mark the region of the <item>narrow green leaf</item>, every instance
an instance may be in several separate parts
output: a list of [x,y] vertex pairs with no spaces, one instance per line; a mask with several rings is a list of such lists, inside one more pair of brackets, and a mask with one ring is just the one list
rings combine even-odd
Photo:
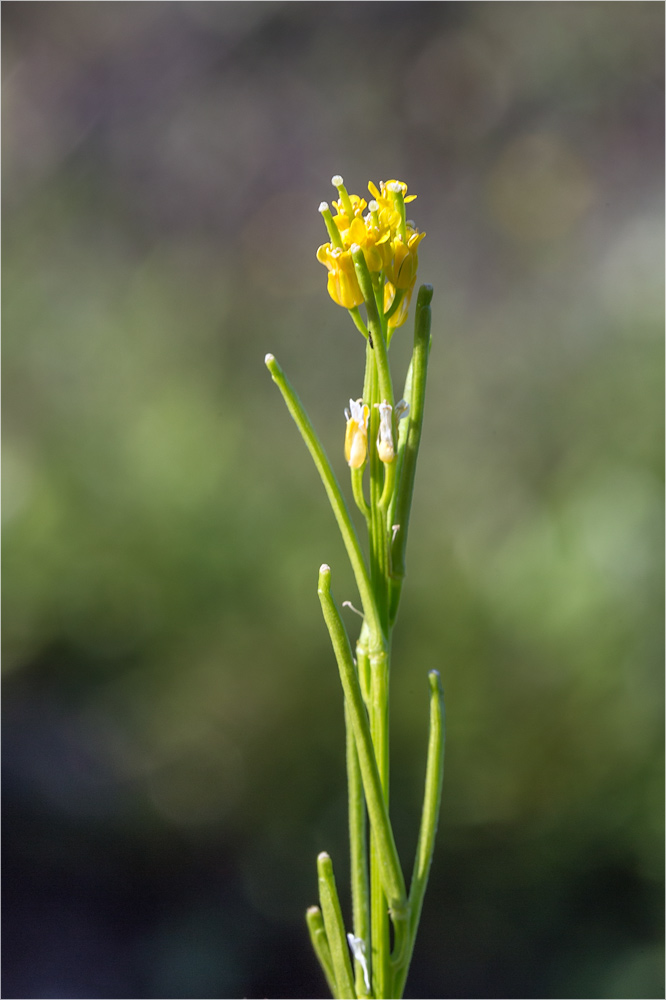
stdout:
[[317,859],[318,879],[321,910],[337,986],[337,996],[344,1000],[357,1000],[353,982],[350,955],[330,856],[325,852],[321,852]]
[[267,354],[265,360],[266,365],[274,381],[280,390],[290,413],[295,422],[312,457],[325,489],[345,545],[356,581],[365,616],[374,632],[381,633],[381,624],[368,574],[357,535],[346,502],[324,449],[297,394],[291,385],[273,354]]
[[337,987],[330,949],[321,911],[319,907],[313,906],[306,911],[306,919],[313,949],[317,957],[333,997],[337,1000],[338,996]]
[[411,387],[410,412],[406,438],[401,458],[400,478],[397,489],[395,507],[392,513],[392,519],[396,527],[391,547],[391,574],[394,582],[389,621],[394,622],[396,616],[402,578],[405,574],[405,556],[418,453],[420,445],[424,411],[427,369],[430,341],[432,286],[422,285],[419,291],[415,319],[414,344],[411,367]]
[[394,996],[401,997],[412,954],[431,865],[440,810],[444,764],[445,728],[444,698],[439,672],[432,670],[429,674],[430,694],[430,726],[423,807],[419,834],[409,896],[409,932],[407,946],[401,949],[401,954],[396,956],[396,964],[394,980],[395,986]]

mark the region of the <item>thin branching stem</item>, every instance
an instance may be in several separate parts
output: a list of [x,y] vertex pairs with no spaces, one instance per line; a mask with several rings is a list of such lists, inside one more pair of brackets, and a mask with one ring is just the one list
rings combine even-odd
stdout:
[[319,574],[318,591],[324,619],[327,626],[338,665],[341,681],[353,728],[371,827],[377,844],[382,882],[390,907],[403,911],[407,904],[405,884],[397,853],[392,829],[390,824],[371,736],[370,726],[353,659],[347,633],[330,591],[330,567],[322,565]]
[[381,633],[380,619],[372,587],[359,542],[347,505],[325,451],[298,396],[274,356],[268,353],[265,363],[278,387],[312,457],[325,489],[343,539],[358,588],[365,616],[374,632]]
[[[330,857],[325,852],[317,856],[320,906],[308,909],[307,921],[313,947],[334,998],[361,1000],[399,1000],[405,987],[433,854],[442,787],[444,732],[443,696],[438,672],[430,672],[430,728],[423,808],[409,895],[406,888],[389,816],[389,695],[391,638],[405,573],[406,543],[423,418],[430,339],[431,286],[421,286],[417,299],[413,352],[404,392],[410,415],[402,425],[396,415],[388,349],[397,325],[402,325],[416,274],[419,235],[405,215],[406,184],[394,182],[369,187],[374,200],[367,215],[362,215],[366,202],[348,192],[338,173],[331,180],[338,193],[335,218],[325,201],[319,207],[331,241],[316,254],[328,270],[328,291],[335,302],[347,308],[355,325],[366,340],[366,364],[362,400],[350,404],[346,443],[353,499],[366,520],[368,548],[366,560],[345,500],[324,449],[298,397],[275,358],[268,354],[265,361],[311,454],[339,526],[360,595],[363,620],[353,659],[350,641],[331,592],[331,569],[325,564],[319,570],[318,595],[339,670],[345,705],[352,915],[353,932],[346,933]],[[365,305],[365,321],[358,309]]]

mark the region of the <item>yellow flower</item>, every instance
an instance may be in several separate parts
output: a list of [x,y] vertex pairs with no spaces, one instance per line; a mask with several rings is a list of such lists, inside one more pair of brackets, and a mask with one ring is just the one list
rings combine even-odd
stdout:
[[[333,218],[344,240],[344,234],[356,220],[362,221],[362,213],[367,206],[367,202],[356,195],[351,195],[350,200],[353,212],[351,216],[345,211],[342,201],[332,203],[337,213]],[[355,242],[353,240],[348,242]]]
[[[393,329],[397,328],[403,324],[407,317],[410,302],[416,281],[416,275],[415,275],[410,286],[405,290],[400,290],[401,294],[401,298],[395,310],[388,318],[388,326]],[[388,280],[384,287],[384,313],[386,314],[392,306],[396,296],[396,288]]]
[[344,243],[350,247],[356,244],[362,248],[368,268],[372,272],[378,272],[382,270],[383,264],[383,258],[380,244],[388,238],[388,234],[382,234],[380,230],[373,227],[368,219],[356,218],[344,235]]
[[[368,189],[374,199],[383,210],[392,210],[395,202],[395,193],[399,190],[405,198],[408,186],[403,182],[391,180],[387,182],[381,181],[379,189],[374,183],[368,182]],[[409,201],[414,200],[416,196],[409,196]]]
[[399,237],[392,241],[390,245],[392,252],[390,259],[385,261],[385,270],[388,281],[397,288],[406,289],[412,285],[417,273],[418,263],[418,246],[426,233],[418,233],[409,226],[407,243]]
[[369,413],[369,407],[360,399],[354,401],[350,399],[349,408],[344,411],[347,423],[346,428],[344,450],[347,463],[353,469],[358,469],[362,467],[366,459],[367,451],[367,433]]
[[408,188],[404,182],[393,180],[386,182],[380,182],[380,191],[371,181],[367,186],[377,206],[377,210],[381,226],[390,231],[392,235],[399,232],[403,216],[396,197],[401,193],[404,205],[416,199],[416,195],[406,195]]
[[331,247],[330,242],[319,247],[317,251],[317,258],[329,270],[327,288],[330,296],[338,305],[351,309],[363,303],[364,299],[356,275],[350,251]]

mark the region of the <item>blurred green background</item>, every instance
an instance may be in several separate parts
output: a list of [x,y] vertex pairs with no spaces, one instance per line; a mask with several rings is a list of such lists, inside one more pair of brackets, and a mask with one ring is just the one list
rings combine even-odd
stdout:
[[[302,912],[316,899],[315,853],[330,850],[342,886],[347,878],[342,700],[316,593],[317,567],[330,562],[338,601],[356,595],[321,485],[262,360],[272,350],[295,382],[343,481],[343,406],[362,386],[363,341],[329,296],[315,250],[326,237],[316,206],[335,195],[328,179],[337,171],[362,196],[368,180],[403,178],[418,198],[410,213],[424,230],[419,278],[435,285],[429,395],[393,672],[392,812],[404,866],[411,867],[423,781],[429,668],[444,675],[449,725],[442,821],[408,997],[662,997],[663,726],[662,643],[663,5],[651,2],[537,3],[8,3],[3,4],[4,136],[4,996],[16,998],[314,997],[327,995],[307,942]],[[392,345],[396,381],[402,381],[411,338],[411,320]]]

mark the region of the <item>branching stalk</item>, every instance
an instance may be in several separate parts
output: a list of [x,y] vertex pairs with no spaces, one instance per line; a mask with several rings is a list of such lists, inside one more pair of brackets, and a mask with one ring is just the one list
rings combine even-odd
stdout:
[[265,363],[278,387],[312,457],[325,489],[343,539],[358,588],[365,615],[374,630],[381,631],[380,622],[372,589],[356,532],[347,505],[329,461],[300,400],[274,356],[268,353]]
[[441,797],[444,743],[443,695],[437,670],[430,673],[430,728],[423,807],[416,855],[408,896],[389,815],[389,693],[391,638],[405,573],[405,553],[418,453],[421,439],[430,338],[431,286],[420,287],[416,308],[413,353],[403,395],[410,407],[408,420],[398,421],[405,408],[395,410],[388,344],[404,321],[416,278],[417,248],[423,237],[405,217],[406,185],[397,181],[368,186],[372,199],[365,214],[366,201],[349,194],[341,176],[331,179],[338,192],[335,217],[325,201],[319,207],[331,241],[318,249],[317,258],[328,270],[328,292],[337,304],[346,308],[367,343],[362,400],[350,401],[344,452],[350,467],[352,495],[368,529],[366,561],[347,504],[328,459],[301,402],[272,354],[265,361],[314,461],[335,516],[358,587],[363,617],[354,660],[350,641],[331,592],[331,570],[325,563],[319,570],[318,595],[338,667],[344,695],[349,818],[352,931],[346,932],[329,854],[321,853],[317,859],[320,907],[310,907],[306,916],[313,947],[333,997],[369,1000],[400,1000],[407,978],[433,854]]

